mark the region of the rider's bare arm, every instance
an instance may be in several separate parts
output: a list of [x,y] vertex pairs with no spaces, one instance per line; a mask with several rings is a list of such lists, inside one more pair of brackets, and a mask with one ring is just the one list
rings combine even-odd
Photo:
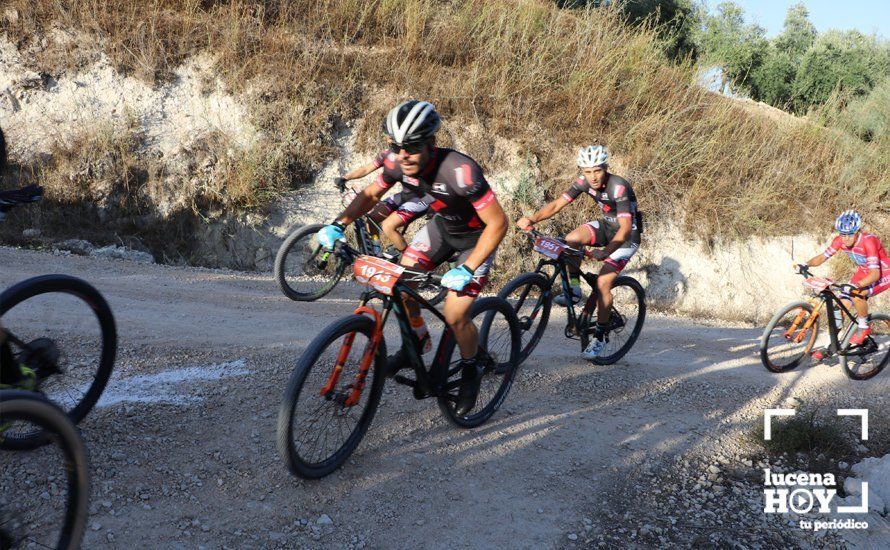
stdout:
[[534,215],[522,218],[517,222],[517,226],[521,229],[525,230],[530,225],[535,224],[550,218],[560,211],[571,202],[561,195],[560,197],[549,203],[536,212]]
[[364,188],[346,208],[345,210],[338,215],[335,221],[348,225],[358,218],[370,211],[380,200],[384,196],[388,189],[381,186],[375,182]]
[[864,288],[879,280],[881,274],[881,270],[873,268],[868,270],[868,275],[862,278],[857,280],[855,284],[858,288]]
[[353,170],[343,175],[342,177],[347,180],[352,180],[362,178],[373,172],[381,166],[374,162],[370,162]]
[[807,266],[813,267],[821,265],[828,259],[824,254],[820,254],[815,256],[806,262]]
[[490,203],[476,213],[485,224],[485,228],[479,238],[475,247],[464,263],[466,267],[474,271],[495,251],[506,234],[509,223],[508,218],[496,198]]
[[384,234],[398,251],[403,252],[407,246],[407,243],[404,238],[400,229],[406,225],[404,220],[396,213],[392,213],[382,222],[381,227],[384,233]]
[[615,235],[607,245],[603,249],[604,256],[608,256],[620,248],[630,236],[632,228],[632,221],[630,217],[619,217],[618,220],[619,228]]

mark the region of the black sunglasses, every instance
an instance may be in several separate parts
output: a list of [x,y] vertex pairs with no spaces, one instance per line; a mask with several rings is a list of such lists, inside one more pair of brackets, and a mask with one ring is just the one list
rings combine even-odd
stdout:
[[391,152],[398,154],[402,149],[409,154],[415,154],[419,153],[423,150],[426,145],[426,141],[423,142],[416,142],[410,143],[398,144],[394,142],[390,142],[389,148]]

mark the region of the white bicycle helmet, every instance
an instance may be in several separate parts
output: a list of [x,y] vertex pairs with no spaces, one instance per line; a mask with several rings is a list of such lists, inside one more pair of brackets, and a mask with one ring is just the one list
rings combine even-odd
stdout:
[[424,101],[411,100],[402,103],[389,111],[383,122],[383,130],[396,144],[401,145],[408,143],[416,143],[425,141],[435,135],[441,125],[441,118],[431,103]]
[[849,235],[855,233],[861,229],[862,221],[860,214],[851,209],[844,212],[837,217],[835,224],[835,228],[841,235]]
[[607,163],[609,155],[605,147],[598,145],[593,145],[579,149],[577,164],[579,168],[591,168],[605,165]]

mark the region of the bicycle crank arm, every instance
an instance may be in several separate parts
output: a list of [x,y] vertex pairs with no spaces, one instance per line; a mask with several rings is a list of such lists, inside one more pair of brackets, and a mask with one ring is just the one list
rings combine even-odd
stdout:
[[846,350],[838,351],[836,355],[847,356],[863,356],[868,355],[877,351],[878,347],[873,340],[868,340],[865,344],[851,348]]

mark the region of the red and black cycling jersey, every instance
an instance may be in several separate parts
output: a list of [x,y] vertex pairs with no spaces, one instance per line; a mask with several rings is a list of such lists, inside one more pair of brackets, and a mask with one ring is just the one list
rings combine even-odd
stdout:
[[485,208],[496,200],[493,191],[484,177],[482,170],[474,160],[459,152],[444,148],[434,148],[427,165],[417,177],[403,175],[396,153],[389,153],[383,159],[383,170],[376,179],[376,184],[384,189],[388,189],[398,182],[402,183],[403,193],[413,193],[419,198],[429,194],[434,200],[429,207],[442,218],[446,229],[450,234],[458,236],[477,234],[481,233],[485,226],[477,212]]
[[607,174],[606,184],[599,188],[593,188],[584,176],[579,177],[562,196],[566,200],[571,202],[583,193],[590,195],[600,206],[603,213],[603,218],[607,230],[614,233],[619,229],[618,218],[630,218],[633,230],[637,230],[637,201],[634,191],[627,180],[614,174]]

